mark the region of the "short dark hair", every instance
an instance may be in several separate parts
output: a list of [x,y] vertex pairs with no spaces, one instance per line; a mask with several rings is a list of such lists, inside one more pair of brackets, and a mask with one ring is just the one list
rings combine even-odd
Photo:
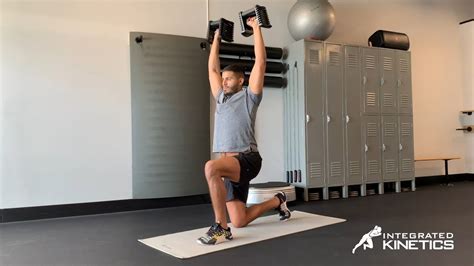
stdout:
[[244,67],[242,65],[238,64],[230,64],[232,65],[228,65],[221,71],[230,71],[235,73],[240,77],[244,78]]

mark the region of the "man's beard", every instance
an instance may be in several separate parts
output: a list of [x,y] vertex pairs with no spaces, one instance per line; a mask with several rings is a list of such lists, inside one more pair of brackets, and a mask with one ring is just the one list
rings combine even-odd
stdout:
[[237,86],[236,89],[237,90],[230,90],[230,92],[224,92],[224,95],[223,102],[225,102],[229,99],[232,97],[230,96],[232,96],[239,91]]
[[226,96],[230,96],[229,97],[238,92],[239,91],[239,87],[237,86],[233,87],[228,89],[230,90],[227,92],[224,91],[224,95]]
[[230,92],[232,93],[224,93],[224,94],[223,102],[225,103],[228,99],[232,98],[230,97],[236,93],[234,92]]

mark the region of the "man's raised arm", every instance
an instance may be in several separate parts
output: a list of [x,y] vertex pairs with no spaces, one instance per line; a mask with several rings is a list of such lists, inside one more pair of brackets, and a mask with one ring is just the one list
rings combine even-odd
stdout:
[[254,42],[255,62],[250,75],[249,82],[249,87],[254,94],[259,95],[262,93],[263,89],[265,69],[266,69],[266,52],[261,30],[255,17],[247,19],[247,24],[253,28],[254,38]]
[[219,49],[220,47],[220,35],[219,30],[216,30],[213,43],[211,46],[211,49],[208,62],[209,81],[210,83],[211,91],[215,99],[217,96],[218,92],[222,85],[222,79],[220,71]]

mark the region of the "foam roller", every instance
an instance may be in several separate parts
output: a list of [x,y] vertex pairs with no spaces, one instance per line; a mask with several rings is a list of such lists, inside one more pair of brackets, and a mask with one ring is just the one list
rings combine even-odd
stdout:
[[[279,88],[284,88],[287,86],[287,82],[286,78],[279,77],[273,76],[264,76],[264,87]],[[246,86],[248,85],[249,75],[245,75],[244,85]]]
[[[229,65],[236,64],[243,66],[244,70],[244,71],[249,72],[251,71],[255,62],[252,60],[233,59],[229,58],[220,58],[220,63],[221,69]],[[271,62],[267,61],[266,64],[266,73],[275,73],[273,74],[281,73],[285,73],[287,69],[287,65],[283,63],[279,62]]]
[[[255,57],[254,50],[254,46],[250,45],[239,44],[231,43],[223,43],[220,47],[220,54],[227,55],[231,55],[243,57]],[[282,48],[270,47],[266,47],[266,52],[267,58],[272,59],[280,59],[284,56],[284,52]]]

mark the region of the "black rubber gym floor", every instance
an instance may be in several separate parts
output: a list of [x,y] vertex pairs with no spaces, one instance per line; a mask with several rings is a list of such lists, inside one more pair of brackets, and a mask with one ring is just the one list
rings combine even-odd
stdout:
[[[474,181],[455,182],[453,188],[437,184],[428,186],[418,187],[416,192],[404,192],[372,196],[293,204],[292,209],[347,219],[347,222],[243,246],[185,260],[178,259],[139,243],[137,239],[150,237],[209,226],[212,221],[212,210],[209,204],[122,213],[0,224],[0,265],[166,265],[283,265],[287,266],[302,265],[474,265]],[[381,226],[384,233],[419,233],[450,232],[454,234],[454,250],[382,250],[382,236],[373,238],[374,245],[373,249],[358,248],[356,254],[351,253],[352,249],[364,235],[376,225]]]

